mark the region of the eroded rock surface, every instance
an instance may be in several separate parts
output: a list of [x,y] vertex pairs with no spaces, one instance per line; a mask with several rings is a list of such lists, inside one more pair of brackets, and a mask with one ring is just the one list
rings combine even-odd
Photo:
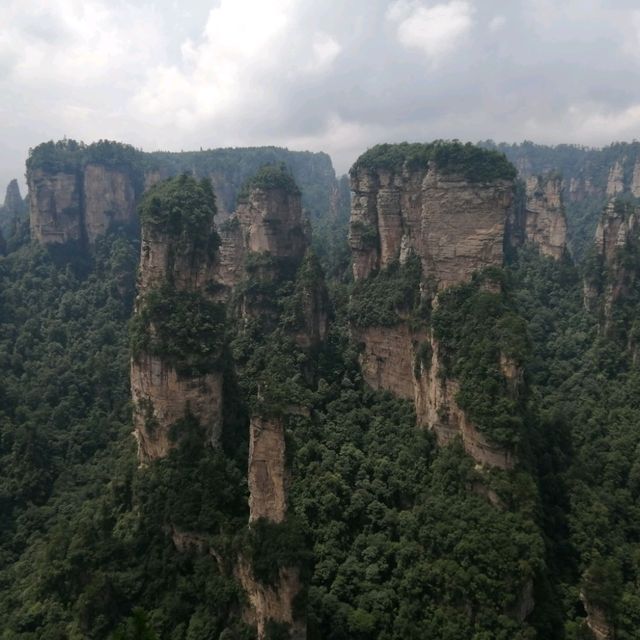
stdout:
[[405,169],[398,172],[357,168],[352,172],[351,188],[354,193],[350,230],[350,245],[352,250],[354,278],[360,279],[402,257],[411,251],[420,257],[425,279],[431,279],[438,289],[468,281],[473,272],[488,266],[502,264],[505,220],[512,201],[512,183],[506,179],[485,183],[474,183],[454,174],[443,174],[432,163],[428,169],[413,171]]
[[562,199],[562,182],[559,176],[553,174],[542,176],[533,176],[527,179],[526,184],[525,233],[526,240],[537,246],[542,254],[558,259],[562,257],[566,251],[567,243],[567,224]]
[[83,182],[84,204],[84,218],[85,230],[88,241],[92,243],[100,236],[105,234],[109,227],[115,224],[129,224],[135,220],[136,194],[130,175],[122,170],[111,169],[102,165],[90,163],[84,169]]
[[81,213],[82,209],[81,188],[77,174],[63,172],[51,173],[37,169],[28,174],[30,214],[32,237],[42,244],[57,244],[81,240],[84,236]]
[[251,418],[248,478],[249,489],[250,523],[262,517],[274,522],[282,522],[285,517],[287,505],[287,476],[285,460],[285,445],[284,426],[281,418],[263,418],[258,415]]

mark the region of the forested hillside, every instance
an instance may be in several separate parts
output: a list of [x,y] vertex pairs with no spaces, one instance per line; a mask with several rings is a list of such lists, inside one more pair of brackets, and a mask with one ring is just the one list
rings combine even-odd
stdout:
[[[444,640],[636,640],[640,626],[640,382],[636,322],[640,292],[638,243],[587,252],[585,260],[545,257],[533,243],[523,242],[503,254],[502,236],[496,236],[491,255],[466,239],[453,259],[436,240],[401,242],[383,222],[415,214],[403,194],[439,198],[440,207],[429,219],[434,235],[486,219],[489,230],[511,210],[514,169],[501,155],[466,146],[442,143],[378,149],[364,155],[351,171],[355,213],[347,246],[346,178],[338,184],[344,202],[329,221],[326,198],[306,189],[296,172],[278,164],[237,186],[243,203],[236,216],[219,225],[210,183],[186,177],[158,183],[142,201],[144,276],[139,274],[141,240],[115,227],[90,246],[80,242],[43,247],[30,240],[26,223],[13,228],[0,264],[0,634],[2,640],[124,639],[223,640],[256,638],[248,581],[261,593],[279,594],[294,568],[299,591],[292,600],[294,624],[268,619],[263,637],[325,640],[434,638]],[[188,363],[178,378],[195,380],[215,369],[223,376],[220,442],[207,442],[195,411],[186,406],[183,420],[167,426],[171,444],[156,459],[141,459],[134,438],[129,365],[145,351],[174,365]],[[285,514],[257,518],[253,460],[260,432],[282,426],[282,483],[287,495]],[[371,368],[380,335],[389,340],[385,355],[408,335],[410,390],[386,390],[382,373],[375,380]],[[430,414],[412,395],[435,381],[450,393]],[[472,188],[484,208],[447,222],[467,193]],[[304,236],[298,187],[313,212],[314,247]],[[199,174],[200,152],[180,158],[181,166]],[[163,431],[150,413],[141,423],[152,438]],[[432,160],[441,175],[431,186],[422,174]],[[631,230],[629,203],[625,197],[616,206]],[[506,464],[494,464],[487,452],[508,452]],[[467,431],[449,437],[456,417]],[[585,305],[585,282],[592,284],[593,296]],[[214,161],[230,172],[223,153]],[[215,341],[215,363],[206,360]],[[546,167],[532,160],[532,172]]]

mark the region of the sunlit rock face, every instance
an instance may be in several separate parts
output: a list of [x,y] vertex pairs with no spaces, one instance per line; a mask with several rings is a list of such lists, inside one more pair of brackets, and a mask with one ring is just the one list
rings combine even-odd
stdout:
[[350,245],[352,250],[354,278],[359,279],[366,277],[376,269],[383,268],[412,251],[420,257],[425,278],[432,279],[438,289],[468,281],[473,272],[488,266],[502,264],[505,222],[512,199],[512,183],[507,180],[498,180],[488,183],[472,183],[460,175],[442,173],[432,164],[429,168],[413,171],[405,169],[395,173],[387,170],[356,169],[352,172],[351,187],[354,194],[350,228]]

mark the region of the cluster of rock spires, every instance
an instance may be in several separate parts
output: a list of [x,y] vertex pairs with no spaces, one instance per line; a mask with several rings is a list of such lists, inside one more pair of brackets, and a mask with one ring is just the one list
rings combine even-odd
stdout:
[[[355,164],[351,174],[352,207],[349,239],[355,281],[363,281],[390,266],[417,255],[423,271],[419,294],[437,307],[439,294],[450,287],[469,282],[477,270],[502,266],[510,249],[527,244],[535,245],[542,254],[561,261],[567,252],[567,229],[563,201],[566,186],[557,174],[529,175],[517,190],[513,177],[478,180],[430,162],[418,167],[406,162],[394,168]],[[283,278],[282,265],[294,271],[302,265],[310,245],[309,225],[302,214],[300,193],[294,185],[266,186],[257,182],[239,200],[235,212],[224,211],[222,224],[213,223],[214,206],[196,235],[172,232],[163,224],[143,220],[137,311],[140,316],[147,298],[169,286],[175,295],[196,296],[209,305],[219,305],[239,324],[268,311],[268,302],[242,294],[242,283],[257,272],[250,265],[252,257],[268,255],[278,260],[257,267],[258,277],[267,282]],[[387,390],[414,403],[418,424],[434,431],[441,445],[460,437],[466,450],[479,466],[511,469],[517,462],[516,452],[495,445],[473,423],[457,404],[458,381],[445,375],[438,343],[429,330],[415,328],[407,318],[392,326],[351,327],[354,340],[361,345],[360,362],[364,380],[374,388]],[[184,371],[169,359],[142,349],[132,358],[131,373],[135,431],[141,465],[167,456],[177,443],[172,428],[188,416],[203,426],[203,446],[218,447],[223,421],[223,345],[217,343],[211,352],[212,366],[203,371]],[[43,244],[82,240],[93,242],[114,223],[135,221],[137,204],[146,189],[149,197],[164,184],[157,173],[147,175],[142,190],[128,172],[88,163],[80,174],[35,170],[28,175],[32,236]],[[250,447],[248,465],[249,523],[263,518],[276,524],[286,519],[289,477],[285,452],[286,416],[255,413],[250,417]],[[585,281],[585,304],[592,306],[602,299],[604,318],[633,283],[634,273],[625,268],[620,252],[638,242],[638,217],[634,206],[611,202],[606,208],[596,234],[595,253],[608,274],[606,280]],[[276,585],[260,584],[246,558],[239,557],[233,572],[247,593],[249,605],[244,615],[263,638],[268,620],[288,624],[292,638],[305,638],[305,623],[294,611],[293,602],[301,587],[297,567],[282,567]],[[304,290],[304,322],[292,336],[299,348],[310,349],[322,342],[327,332],[326,291],[320,286]],[[522,369],[503,354],[499,368],[515,394],[521,382]],[[606,193],[612,197],[627,189],[621,168],[611,170]],[[190,546],[187,533],[173,532],[177,548]],[[631,188],[640,192],[640,169],[631,176]],[[570,193],[589,192],[588,183],[572,185]],[[431,358],[422,361],[418,351],[427,343]],[[14,207],[16,184],[9,199]],[[202,238],[212,239],[213,244],[202,244]],[[155,331],[152,321],[147,327],[152,335]]]
[[297,152],[272,147],[239,149],[222,149],[185,153],[146,153],[115,142],[102,141],[88,146],[67,140],[56,143],[44,143],[31,151],[27,164],[31,237],[44,245],[57,244],[71,241],[90,244],[115,225],[138,227],[137,206],[144,192],[162,180],[184,173],[211,180],[217,196],[217,220],[222,223],[234,211],[238,193],[243,184],[263,165],[285,162],[301,185],[313,185],[321,201],[327,206],[340,207],[341,192],[329,157],[323,153]]
[[[178,234],[160,213],[157,221],[143,214],[141,257],[136,315],[144,315],[146,300],[170,286],[174,292],[199,295],[204,302],[225,307],[224,316],[241,325],[257,314],[270,314],[269,302],[245,294],[240,285],[256,275],[251,269],[251,260],[265,263],[257,276],[264,283],[285,278],[282,269],[295,273],[303,264],[310,245],[308,224],[303,215],[299,190],[283,172],[279,174],[286,181],[284,185],[266,186],[258,182],[250,183],[234,214],[219,227],[214,226],[213,192],[209,194],[210,202],[206,217],[196,229],[186,230],[186,221],[178,220]],[[134,406],[134,424],[140,464],[148,464],[168,455],[178,442],[173,432],[175,426],[188,417],[197,421],[203,430],[202,446],[218,447],[222,428],[223,376],[220,353],[224,346],[217,342],[209,357],[216,364],[208,371],[180,371],[170,359],[142,350],[132,356],[131,383]],[[250,419],[250,444],[248,465],[249,523],[262,519],[276,524],[286,519],[288,496],[288,472],[285,453],[286,416],[255,412]],[[246,621],[256,626],[260,638],[264,637],[267,622],[271,620],[288,625],[292,637],[305,637],[305,622],[294,614],[293,602],[301,588],[297,567],[282,567],[276,585],[265,585],[255,577],[250,562],[240,555],[233,572],[246,591],[249,605],[244,614]],[[320,281],[316,290],[307,292],[305,320],[293,339],[306,349],[324,338],[327,321],[326,294]],[[193,179],[184,176],[151,189],[144,201],[153,209],[154,197],[160,207],[175,208],[176,204],[161,191],[181,180],[197,192],[200,188]],[[160,332],[159,321],[144,328],[153,336]],[[215,238],[213,245],[201,241],[208,235]],[[182,532],[173,532],[179,540]]]

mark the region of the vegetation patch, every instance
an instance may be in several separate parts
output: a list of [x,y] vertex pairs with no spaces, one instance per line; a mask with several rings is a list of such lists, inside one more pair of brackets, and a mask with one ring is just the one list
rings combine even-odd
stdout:
[[412,317],[428,320],[430,301],[422,301],[420,293],[420,286],[422,270],[419,257],[414,254],[409,257],[404,264],[394,262],[383,269],[354,284],[348,308],[348,316],[353,325],[360,328],[375,326],[393,326],[402,320]]
[[219,368],[223,351],[226,313],[223,305],[210,301],[198,292],[178,291],[168,283],[147,293],[141,302],[140,307],[130,322],[130,341],[133,358],[137,358],[144,354],[156,356],[169,363],[182,375],[203,375]]
[[351,169],[352,175],[360,169],[375,170],[383,169],[394,172],[399,172],[406,168],[409,171],[426,169],[431,161],[441,173],[462,175],[471,182],[486,183],[501,179],[514,180],[516,176],[516,170],[503,153],[494,150],[484,149],[476,145],[457,141],[438,140],[431,143],[414,143],[384,144],[376,145],[360,156]]
[[473,423],[495,443],[502,446],[513,447],[521,440],[523,426],[522,408],[509,390],[508,384],[500,364],[502,354],[520,365],[526,360],[530,347],[525,320],[519,316],[503,292],[493,293],[498,273],[494,268],[476,276],[471,283],[449,289],[440,294],[437,307],[433,314],[434,335],[438,343],[443,366],[442,375],[458,381],[461,387],[456,400]]
[[281,190],[294,195],[300,195],[300,190],[285,163],[283,162],[276,164],[262,166],[255,175],[245,182],[238,195],[238,200],[242,201],[247,199],[251,191],[255,189],[264,191]]

